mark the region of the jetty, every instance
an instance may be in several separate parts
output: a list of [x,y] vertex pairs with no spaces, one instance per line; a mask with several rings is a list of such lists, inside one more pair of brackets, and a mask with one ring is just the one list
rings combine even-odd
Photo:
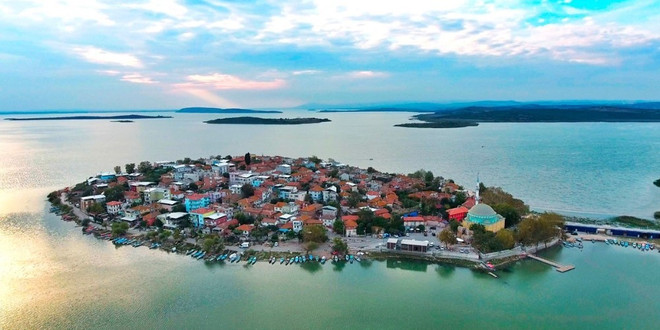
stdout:
[[533,259],[554,267],[558,272],[563,273],[574,269],[576,267],[572,265],[562,265],[557,263],[537,256],[532,254],[527,254],[527,257],[529,257]]

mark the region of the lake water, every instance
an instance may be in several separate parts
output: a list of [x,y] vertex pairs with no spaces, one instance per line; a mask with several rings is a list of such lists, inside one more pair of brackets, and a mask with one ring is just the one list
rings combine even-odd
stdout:
[[[175,119],[144,121],[126,124],[101,121],[0,122],[0,328],[219,328],[497,328],[562,328],[579,326],[607,328],[651,328],[660,321],[655,270],[660,269],[660,254],[589,243],[582,249],[554,249],[544,254],[549,258],[578,267],[564,275],[534,261],[519,262],[497,279],[462,268],[407,262],[373,262],[368,265],[306,267],[260,264],[247,268],[242,265],[212,266],[188,258],[143,248],[121,247],[80,234],[80,230],[48,213],[44,194],[129,162],[167,160],[223,154],[278,154],[292,157],[314,155],[383,171],[408,173],[423,168],[473,187],[477,174],[488,185],[500,185],[535,208],[594,215],[630,214],[649,218],[660,206],[660,190],[651,183],[660,176],[660,129],[658,124],[612,123],[548,124],[485,124],[471,128],[445,130],[396,128],[391,125],[407,121],[409,114],[318,114],[333,120],[329,123],[288,127],[207,125],[200,122],[218,115],[174,114]],[[285,116],[305,116],[305,112],[288,112]]]

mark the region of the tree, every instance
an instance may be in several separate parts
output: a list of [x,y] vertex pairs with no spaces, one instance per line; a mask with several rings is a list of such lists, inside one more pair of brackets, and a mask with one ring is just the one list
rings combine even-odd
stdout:
[[114,170],[116,174],[120,174],[121,172],[121,167],[118,165],[114,167]]
[[496,187],[489,187],[480,192],[481,201],[486,204],[491,205],[506,204],[515,209],[519,215],[523,215],[529,213],[529,208],[522,200],[514,198],[512,195],[502,190],[502,188]]
[[87,212],[91,214],[99,214],[105,212],[105,209],[102,204],[98,203],[94,203],[87,208]]
[[458,229],[459,225],[460,226],[459,222],[454,219],[453,219],[449,221],[450,228],[453,233],[457,233]]
[[515,242],[513,233],[510,230],[506,229],[501,229],[503,230],[499,230],[495,235],[495,238],[499,241],[504,249],[510,249],[514,247]]
[[144,174],[152,171],[154,169],[149,161],[143,161],[141,162],[140,162],[137,168],[137,169],[139,172]]
[[127,231],[129,227],[128,223],[124,222],[116,222],[112,224],[111,228],[113,236],[119,236],[124,235]]
[[122,200],[124,196],[124,192],[127,190],[125,185],[119,184],[111,188],[106,189],[104,192],[106,199],[107,202],[112,201],[118,201]]
[[317,225],[307,225],[303,227],[302,232],[303,242],[307,243],[312,242],[318,243],[322,243],[327,242],[328,238],[326,234],[326,230],[323,226]]
[[354,192],[356,191],[352,192],[348,198],[348,205],[353,208],[357,206],[357,204],[361,202],[362,200],[362,198],[359,192]]
[[193,182],[188,185],[188,189],[194,192],[197,192],[199,189],[198,185],[195,183]]
[[181,234],[181,230],[177,228],[178,229],[175,229],[172,236],[175,241],[176,241],[180,240],[182,236]]
[[345,230],[345,226],[343,221],[340,219],[336,219],[333,224],[333,231],[337,234],[343,235]]
[[156,218],[154,222],[154,225],[159,228],[162,228],[164,224],[163,223],[159,218]]
[[239,224],[253,224],[255,220],[255,219],[253,216],[247,215],[243,213],[239,212],[234,215],[234,217],[238,220]]
[[418,230],[423,232],[424,230],[425,232],[425,226],[422,224],[418,225],[417,228]]
[[503,203],[493,205],[493,210],[505,218],[505,227],[510,227],[514,226],[520,222],[521,217],[517,210],[512,206],[508,204]]
[[348,251],[348,244],[343,240],[339,237],[334,237],[333,242],[332,249],[338,253],[342,254],[346,254]]
[[182,162],[182,163],[186,165],[190,164],[192,160],[190,159],[192,158],[186,157],[185,157]]
[[246,165],[249,166],[251,163],[251,156],[249,152],[245,154],[244,160]]
[[181,204],[177,204],[172,208],[172,212],[186,212],[186,210],[185,205]]
[[274,243],[279,241],[279,236],[277,232],[276,232],[272,234],[270,238],[271,242]]
[[457,241],[454,233],[450,228],[446,228],[440,233],[439,238],[441,242],[445,243],[445,247],[446,247],[450,244],[456,244]]
[[318,164],[322,162],[322,160],[316,156],[314,155],[310,157],[309,156],[309,161],[314,162],[312,163]]
[[241,188],[241,194],[242,198],[247,198],[253,196],[255,192],[254,187],[250,184],[244,184]]
[[134,173],[135,171],[136,166],[135,163],[129,163],[125,165],[125,169],[127,173]]

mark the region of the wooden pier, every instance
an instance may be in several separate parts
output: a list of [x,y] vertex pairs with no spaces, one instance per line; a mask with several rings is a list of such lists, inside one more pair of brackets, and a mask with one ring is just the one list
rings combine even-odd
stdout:
[[558,272],[563,273],[574,269],[576,267],[572,265],[562,265],[546,259],[536,256],[532,254],[527,254],[527,256],[531,258],[551,266],[555,268]]

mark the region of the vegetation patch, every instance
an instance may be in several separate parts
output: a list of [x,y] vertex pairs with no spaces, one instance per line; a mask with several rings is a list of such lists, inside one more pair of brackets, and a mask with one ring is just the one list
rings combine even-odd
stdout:
[[[613,218],[613,222],[633,227],[643,228],[656,229],[660,229],[660,227],[657,222],[652,221],[631,216],[621,216]],[[656,212],[656,216],[659,214]]]
[[433,122],[417,123],[407,123],[394,125],[395,127],[418,128],[458,128],[474,126],[478,126],[478,122],[466,121],[454,121],[444,120],[442,121]]
[[211,124],[245,124],[268,125],[290,125],[309,124],[326,122],[330,122],[330,119],[324,118],[264,118],[244,116],[245,117],[240,117],[220,118],[212,120],[206,121],[204,123]]

